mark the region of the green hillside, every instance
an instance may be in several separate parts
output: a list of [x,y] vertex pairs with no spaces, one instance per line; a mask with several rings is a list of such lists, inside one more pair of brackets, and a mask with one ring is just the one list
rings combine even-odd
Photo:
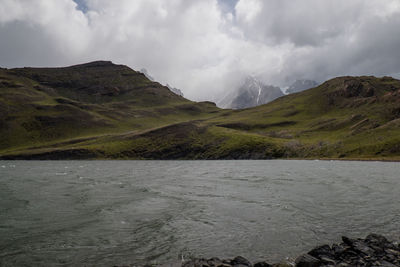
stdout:
[[0,154],[18,153],[22,151],[51,146],[57,143],[68,144],[75,144],[85,140],[90,140],[105,136],[117,134],[133,134],[145,130],[168,125],[174,123],[198,119],[208,118],[218,111],[214,104],[207,102],[195,103],[185,99],[171,92],[168,88],[149,80],[142,74],[122,65],[115,65],[110,62],[99,61],[91,63],[64,68],[40,68],[0,69]]
[[387,77],[382,78],[368,77],[343,77],[332,79],[317,87],[303,92],[282,97],[269,104],[245,110],[222,110],[210,102],[193,102],[173,93],[166,87],[147,79],[144,75],[125,66],[102,61],[63,68],[36,68],[0,69],[0,157],[4,159],[89,159],[100,158],[121,159],[216,159],[319,158],[376,159],[400,160],[400,81]]
[[276,143],[281,143],[285,157],[306,158],[385,158],[400,159],[400,81],[389,77],[378,78],[372,77],[341,77],[330,80],[315,88],[303,92],[282,97],[269,104],[250,109],[234,112],[229,116],[222,119],[212,119],[213,123],[221,127],[232,129],[236,131],[244,131],[263,136],[273,138]]

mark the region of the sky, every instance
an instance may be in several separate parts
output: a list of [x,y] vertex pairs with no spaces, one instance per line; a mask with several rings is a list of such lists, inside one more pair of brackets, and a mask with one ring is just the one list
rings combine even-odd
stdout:
[[144,68],[159,82],[181,89],[187,98],[194,100],[216,100],[243,80],[248,75],[256,76],[267,84],[285,87],[298,79],[310,79],[321,82],[334,77],[348,75],[400,76],[400,0],[194,0],[0,0],[0,67],[49,66],[67,66],[97,60],[110,60],[117,64],[124,64],[136,70]]

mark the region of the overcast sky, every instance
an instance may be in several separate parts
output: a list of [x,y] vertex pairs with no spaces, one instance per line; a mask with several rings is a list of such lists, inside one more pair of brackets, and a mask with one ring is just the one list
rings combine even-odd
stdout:
[[181,89],[188,98],[198,100],[211,99],[222,91],[233,87],[242,77],[250,74],[258,76],[266,83],[283,87],[297,79],[312,79],[320,82],[333,77],[345,75],[388,75],[400,77],[400,0],[199,0],[5,0],[0,0],[0,67],[42,66],[66,66],[101,59],[127,65],[136,70],[144,68],[157,80]]

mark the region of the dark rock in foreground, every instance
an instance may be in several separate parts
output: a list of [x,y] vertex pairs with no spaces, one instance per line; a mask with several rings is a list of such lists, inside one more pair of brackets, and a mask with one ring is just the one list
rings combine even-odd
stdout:
[[180,264],[163,265],[167,267],[231,267],[288,267],[292,266],[299,267],[318,267],[320,266],[331,267],[335,266],[340,267],[360,266],[375,267],[389,267],[400,266],[400,244],[397,242],[390,242],[383,236],[375,234],[370,234],[364,239],[353,239],[343,236],[341,244],[325,245],[316,247],[307,253],[297,257],[295,261],[287,261],[273,264],[265,262],[258,262],[253,264],[248,260],[243,257],[239,256],[233,259],[222,259],[216,258],[206,259],[198,258],[185,261]]

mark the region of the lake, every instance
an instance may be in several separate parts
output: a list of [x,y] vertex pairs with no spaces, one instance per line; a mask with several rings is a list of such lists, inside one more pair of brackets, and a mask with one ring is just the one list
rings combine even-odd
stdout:
[[287,257],[293,257],[319,244],[338,242],[341,236],[364,237],[371,232],[382,234],[391,239],[400,240],[400,163],[390,162],[308,161],[284,160],[259,161],[242,161],[0,161],[0,266],[108,266],[138,263],[162,263],[190,257],[232,257],[241,255],[254,261],[261,260],[276,262]]

